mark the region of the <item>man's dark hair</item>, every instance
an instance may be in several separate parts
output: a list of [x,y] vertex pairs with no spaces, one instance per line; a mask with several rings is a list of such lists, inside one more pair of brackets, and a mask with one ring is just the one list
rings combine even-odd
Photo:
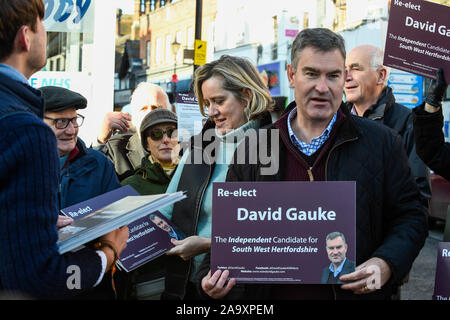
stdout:
[[29,26],[34,33],[36,30],[36,24],[37,18],[43,21],[45,13],[45,7],[42,0],[0,0],[0,61],[3,61],[11,55],[13,48],[14,40],[19,30],[22,26]]
[[343,37],[326,28],[307,28],[298,33],[292,45],[291,54],[291,64],[295,72],[297,67],[299,57],[303,49],[307,47],[312,47],[317,49],[318,51],[327,52],[338,49],[342,55],[345,61],[346,56],[345,43]]

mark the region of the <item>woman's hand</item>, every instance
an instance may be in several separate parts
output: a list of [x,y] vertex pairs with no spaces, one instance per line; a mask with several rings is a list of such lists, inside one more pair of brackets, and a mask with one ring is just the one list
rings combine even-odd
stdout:
[[220,271],[222,270],[217,270],[211,277],[211,271],[209,271],[207,275],[202,279],[201,284],[203,290],[206,294],[212,298],[217,299],[223,298],[234,286],[236,282],[234,278],[232,278],[227,282],[229,274],[229,270]]
[[182,259],[186,261],[200,254],[204,253],[209,250],[211,243],[211,239],[197,236],[191,236],[182,240],[171,239],[172,243],[175,247],[165,253],[168,255],[179,255]]

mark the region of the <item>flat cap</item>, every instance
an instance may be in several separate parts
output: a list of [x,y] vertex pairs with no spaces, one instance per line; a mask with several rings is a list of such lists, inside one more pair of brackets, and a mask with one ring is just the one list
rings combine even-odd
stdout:
[[167,109],[162,108],[158,108],[150,112],[146,115],[142,121],[140,128],[141,135],[143,134],[145,130],[157,124],[164,123],[172,123],[177,124],[177,115],[173,112]]
[[46,86],[38,89],[41,91],[44,102],[45,111],[49,111],[56,112],[64,110],[69,108],[82,109],[86,108],[87,104],[87,100],[85,97],[78,93],[65,88],[53,86]]

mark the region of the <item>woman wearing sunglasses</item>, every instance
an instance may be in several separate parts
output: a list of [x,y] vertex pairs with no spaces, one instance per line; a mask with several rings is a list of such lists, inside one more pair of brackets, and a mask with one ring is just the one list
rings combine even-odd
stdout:
[[187,237],[182,240],[171,240],[175,247],[168,251],[172,262],[168,264],[163,299],[200,299],[195,283],[195,276],[205,254],[210,248],[212,206],[212,190],[213,182],[224,182],[230,162],[237,146],[248,132],[270,123],[271,117],[269,112],[272,102],[269,91],[263,83],[257,70],[247,59],[225,55],[219,59],[199,67],[195,73],[194,88],[202,114],[209,117],[200,134],[191,138],[189,147],[183,152],[183,156],[166,192],[182,190],[187,192],[187,199],[161,210]]
[[[140,128],[141,144],[148,154],[142,158],[141,166],[136,169],[134,174],[121,182],[122,185],[129,185],[142,195],[160,194],[165,193],[179,160],[178,156],[179,150],[177,135],[177,115],[168,109],[155,109],[147,114],[143,119]],[[158,281],[148,281],[159,279],[161,283],[165,280],[160,278],[163,276],[167,258],[166,256],[161,256],[149,263],[145,264],[129,273],[121,272],[115,278],[120,279],[117,285],[118,294],[121,299],[146,299],[138,292],[145,291],[152,291],[154,296],[161,292]],[[138,286],[141,291],[135,290]]]
[[166,191],[172,176],[179,161],[178,154],[179,149],[177,135],[177,115],[168,109],[155,109],[146,115],[143,120],[140,127],[141,142],[143,147],[149,154],[142,159],[141,166],[136,169],[134,175],[127,178],[120,183],[123,185],[130,185],[142,195],[147,195],[163,193]]

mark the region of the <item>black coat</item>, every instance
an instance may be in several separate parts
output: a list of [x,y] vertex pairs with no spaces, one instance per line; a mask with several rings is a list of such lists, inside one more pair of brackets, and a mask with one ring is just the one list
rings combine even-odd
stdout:
[[443,120],[442,108],[437,112],[433,113],[429,113],[424,110],[424,104],[412,110],[413,111],[414,130],[417,152],[418,154],[427,165],[437,174],[450,181],[450,143],[445,142],[443,130]]
[[[204,194],[212,176],[215,166],[215,155],[212,151],[212,158],[205,158],[207,148],[214,152],[215,148],[210,148],[219,143],[219,139],[215,136],[211,137],[211,140],[201,139],[207,130],[215,128],[215,122],[208,120],[205,124],[200,134],[191,138],[189,146],[190,156],[190,160],[184,165],[178,186],[178,190],[186,191],[187,198],[180,202],[174,204],[172,215],[172,222],[188,237],[197,234],[197,226]],[[168,264],[165,285],[165,290],[161,299],[174,300],[184,299],[188,282],[192,260],[186,261],[177,256],[170,256],[171,260]],[[271,117],[269,112],[265,112],[261,115],[260,126],[268,125],[271,121]],[[202,163],[198,163],[197,159],[201,159]]]
[[[426,208],[422,205],[419,191],[410,170],[407,157],[400,136],[388,128],[373,121],[350,115],[345,107],[341,106],[342,111],[346,114],[346,118],[339,128],[336,139],[329,152],[326,167],[326,181],[356,181],[356,260],[357,266],[373,257],[379,257],[387,262],[392,272],[391,279],[382,289],[370,294],[362,295],[353,295],[337,286],[334,290],[337,299],[370,299],[389,298],[400,284],[411,268],[413,262],[423,246],[428,234]],[[234,164],[230,165],[226,181],[280,181],[284,175],[286,148],[280,133],[279,144],[279,157],[272,157],[272,161],[279,169],[274,175],[261,175],[261,168],[268,166],[258,162],[254,164]],[[233,299],[241,298],[262,299],[270,297],[270,285],[246,286],[239,285],[236,291],[240,291],[241,295],[230,292]],[[245,148],[245,154],[259,154],[259,144],[249,144],[244,141],[238,148]],[[209,272],[209,255],[207,255],[197,275],[199,280]],[[288,108],[287,113],[296,106],[293,102]],[[274,129],[273,125],[268,129]],[[270,136],[267,141],[271,141]]]
[[[395,131],[401,136],[412,172],[420,191],[423,200],[423,204],[428,207],[428,202],[431,198],[431,191],[428,168],[418,155],[415,144],[412,113],[410,109],[402,105],[397,103],[390,87],[386,86],[381,93],[376,103],[366,110],[363,117],[382,123]],[[353,107],[353,104],[347,103],[349,110]]]

